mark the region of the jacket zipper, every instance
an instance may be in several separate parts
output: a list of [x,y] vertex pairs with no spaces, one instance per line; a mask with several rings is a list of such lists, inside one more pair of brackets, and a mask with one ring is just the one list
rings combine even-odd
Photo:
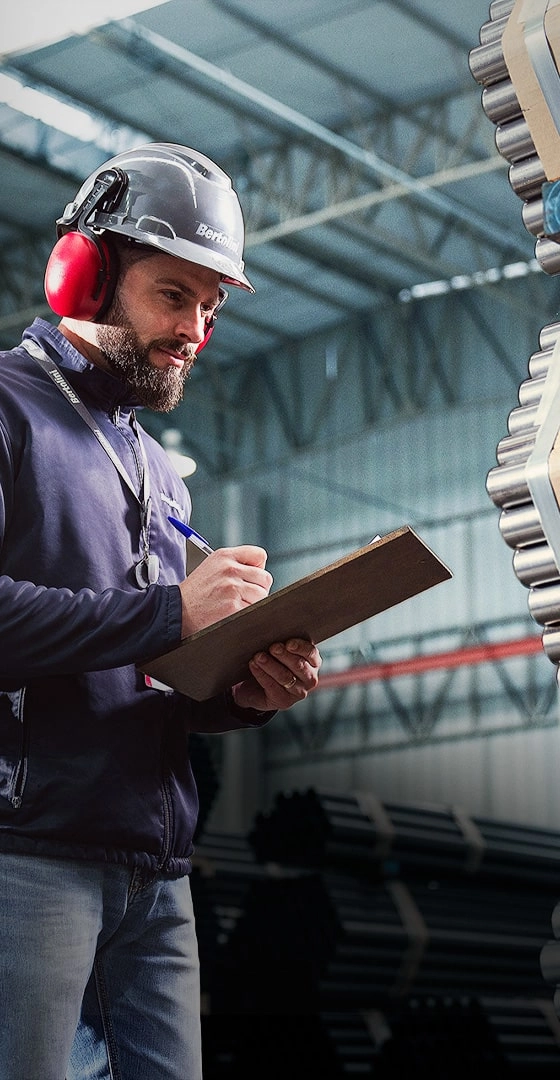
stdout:
[[168,749],[167,726],[172,720],[169,701],[166,705],[167,718],[164,724],[162,739],[161,756],[161,788],[163,819],[163,835],[158,863],[158,870],[163,870],[170,856],[173,844],[172,829],[173,814],[171,789],[168,774]]
[[162,781],[163,824],[164,828],[162,844],[160,857],[158,861],[158,870],[162,870],[167,862],[171,849],[171,821],[172,817],[171,806],[171,793],[168,779],[165,776]]
[[22,748],[20,760],[15,773],[10,801],[12,805],[15,809],[19,809],[21,805],[28,772],[29,731],[28,726],[24,718],[24,706],[26,689],[24,686],[20,692],[17,710],[17,718],[22,725]]

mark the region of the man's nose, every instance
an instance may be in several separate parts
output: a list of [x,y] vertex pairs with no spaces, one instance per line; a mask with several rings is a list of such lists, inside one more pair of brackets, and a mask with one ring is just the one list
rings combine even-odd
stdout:
[[206,330],[206,326],[205,317],[199,309],[183,312],[176,324],[175,332],[177,337],[196,345],[200,344],[204,338]]

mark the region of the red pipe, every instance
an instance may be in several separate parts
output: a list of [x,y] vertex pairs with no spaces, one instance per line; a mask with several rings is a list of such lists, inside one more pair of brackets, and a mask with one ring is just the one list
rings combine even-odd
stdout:
[[373,663],[353,668],[321,675],[319,682],[319,688],[341,687],[346,685],[399,677],[405,675],[415,675],[434,670],[455,668],[500,660],[518,656],[534,654],[542,650],[542,639],[532,636],[496,643],[484,643],[435,654],[426,654],[395,661]]

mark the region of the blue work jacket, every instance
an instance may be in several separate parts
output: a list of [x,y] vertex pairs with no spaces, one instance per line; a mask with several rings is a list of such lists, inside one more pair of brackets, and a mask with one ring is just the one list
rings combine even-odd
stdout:
[[[185,541],[167,520],[169,514],[189,520],[190,494],[159,444],[140,428],[149,468],[151,493],[150,552],[159,556],[159,581],[141,589],[133,569],[142,556],[139,504],[91,429],[22,345],[0,355],[0,849],[140,866],[169,873],[188,873],[198,807],[196,788],[189,761],[189,731],[212,732],[262,724],[268,717],[235,708],[228,693],[202,703],[149,688],[136,663],[177,646],[181,636],[181,599],[178,583],[185,575]],[[36,342],[60,368],[123,463],[128,476],[140,484],[141,462],[129,388],[115,377],[87,362],[58,330],[48,323],[37,319],[22,337]]]

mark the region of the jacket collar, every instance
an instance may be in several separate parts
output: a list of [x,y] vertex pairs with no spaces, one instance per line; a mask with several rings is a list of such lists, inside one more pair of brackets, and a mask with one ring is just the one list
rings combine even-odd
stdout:
[[127,411],[140,406],[131,387],[117,377],[97,367],[85,358],[55,326],[40,318],[36,318],[30,327],[23,332],[23,339],[29,337],[39,344],[64,372],[68,380],[82,398],[87,398],[111,414],[116,408]]

